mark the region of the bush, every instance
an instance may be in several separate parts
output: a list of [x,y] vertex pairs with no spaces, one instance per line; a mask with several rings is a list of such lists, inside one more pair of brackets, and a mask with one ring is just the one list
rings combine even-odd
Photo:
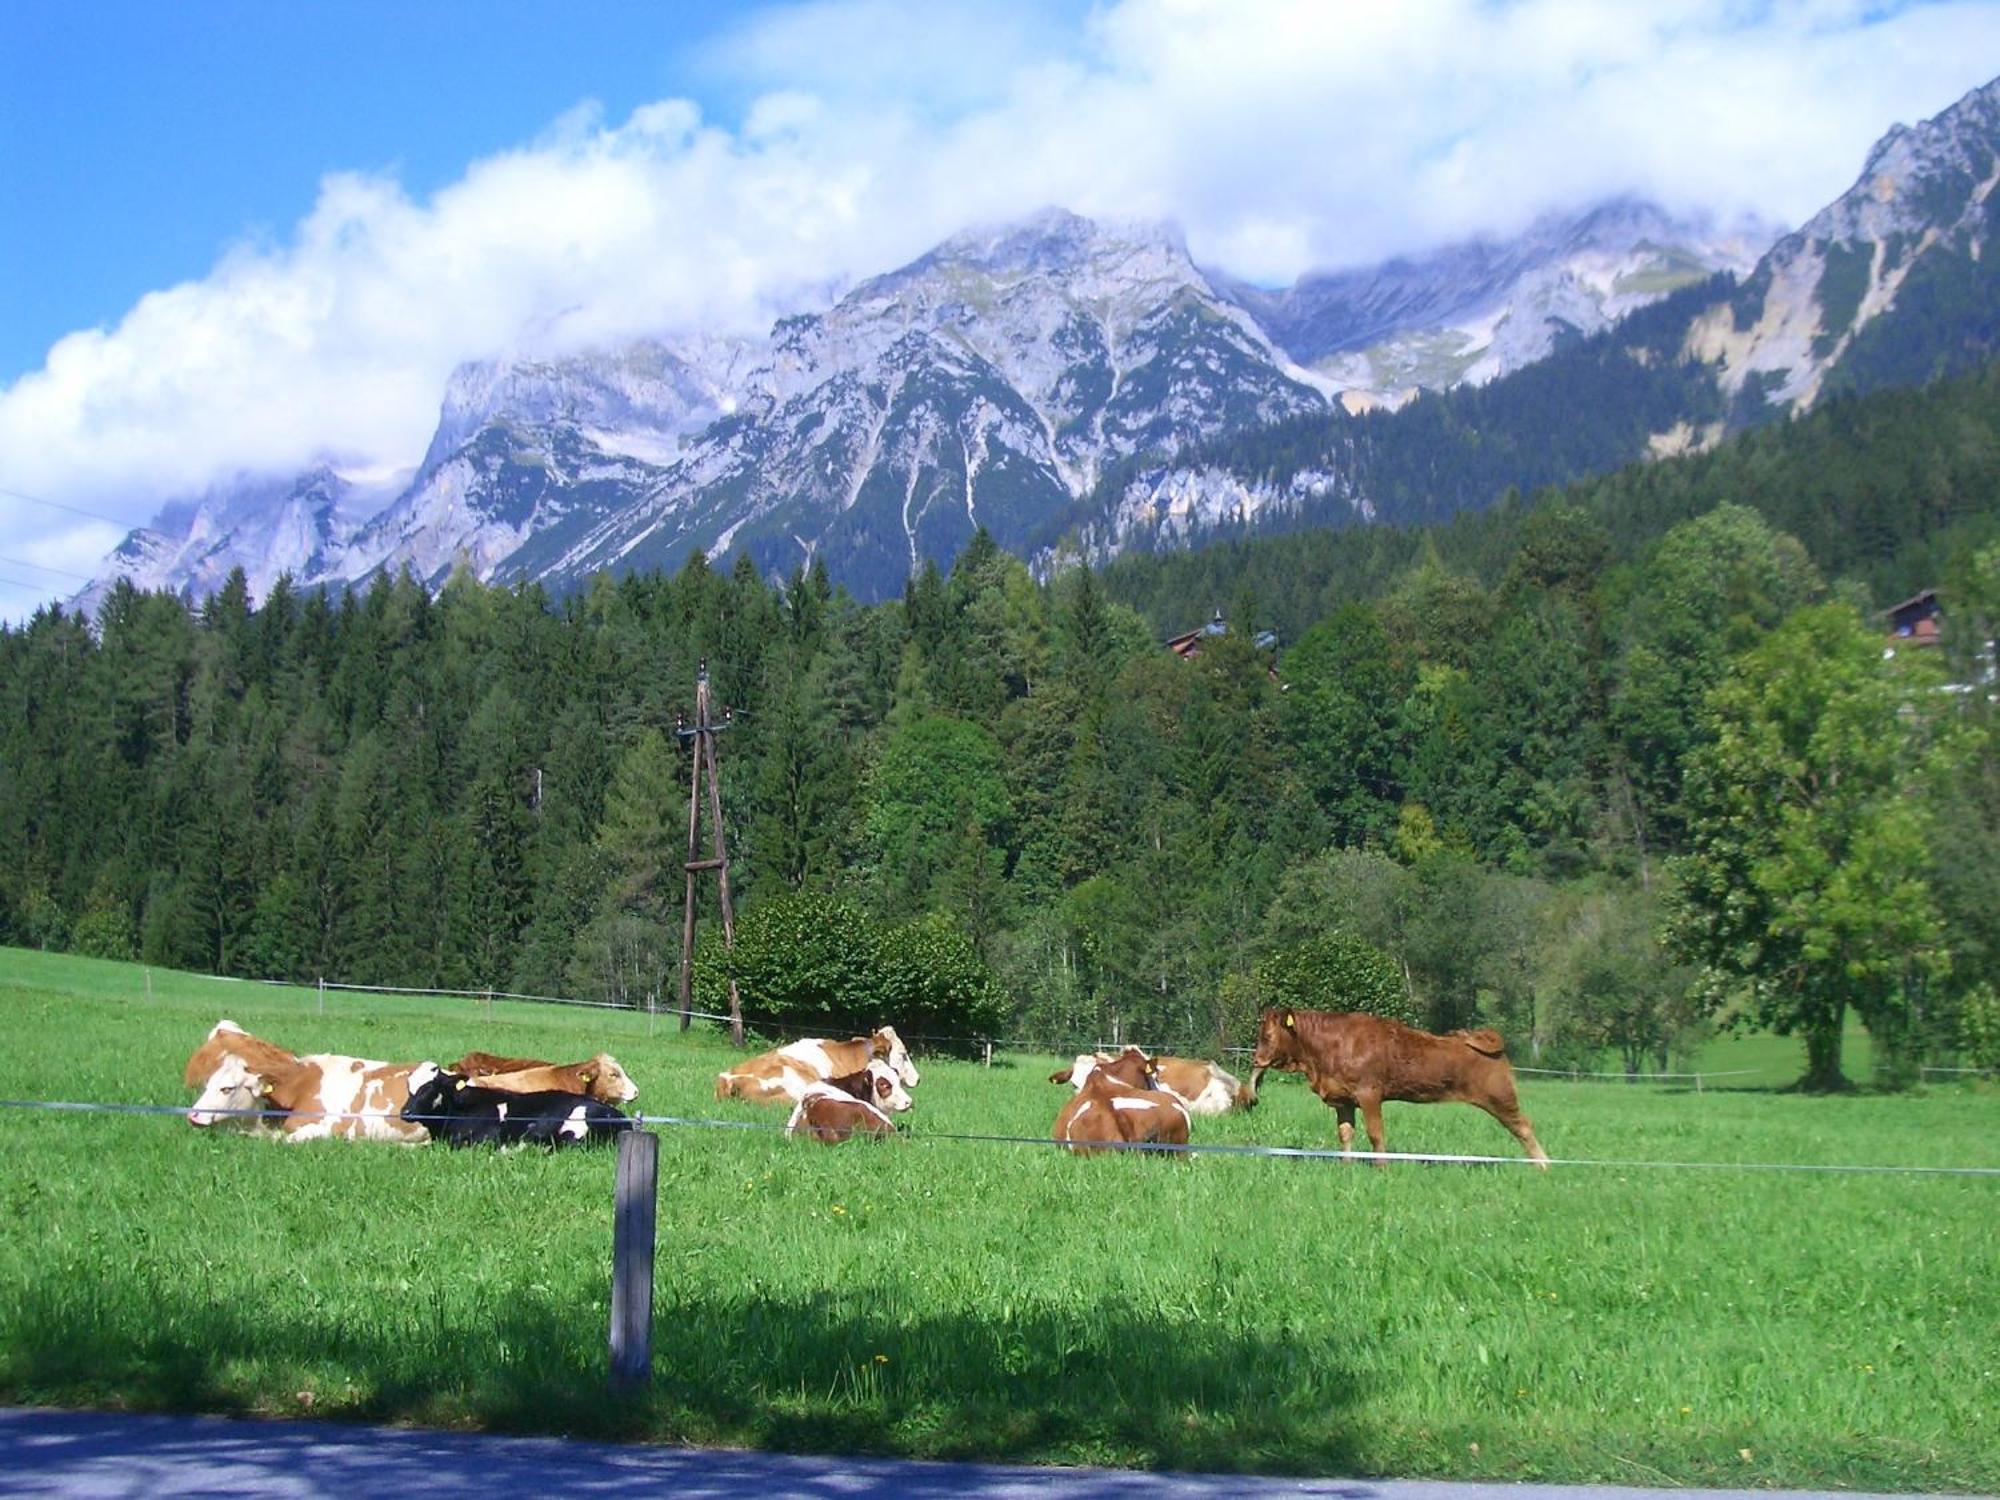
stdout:
[[715,942],[702,945],[703,1008],[718,1013],[727,1009],[727,980],[736,979],[747,1024],[806,1025],[845,1034],[879,1025],[878,951],[881,939],[876,924],[859,906],[841,897],[812,890],[780,894],[758,904],[737,926],[734,951],[725,953]]
[[130,912],[121,904],[91,906],[75,923],[70,934],[70,950],[82,956],[127,961],[137,958],[137,943]]
[[733,953],[706,946],[702,962],[702,1008],[719,1013],[727,1007],[727,980],[736,979],[747,1025],[851,1035],[889,1023],[907,1038],[963,1037],[959,1050],[971,1051],[972,1039],[992,1035],[1005,1017],[1005,994],[963,930],[945,914],[931,914],[903,924],[884,925],[844,897],[811,891],[781,893],[759,904],[738,926]]
[[1959,1039],[1966,1064],[1974,1068],[2000,1069],[2000,998],[1990,985],[1982,983],[1967,992],[1962,1001]]
[[1413,1025],[1422,1024],[1394,961],[1385,953],[1358,938],[1338,933],[1301,941],[1272,953],[1256,965],[1256,982],[1263,1004],[1318,1010],[1365,1012]]
[[950,917],[936,913],[884,930],[877,948],[880,1012],[907,1037],[924,1035],[947,1050],[972,1052],[975,1038],[990,1037],[999,1029],[1006,1012],[1006,996],[967,935]]

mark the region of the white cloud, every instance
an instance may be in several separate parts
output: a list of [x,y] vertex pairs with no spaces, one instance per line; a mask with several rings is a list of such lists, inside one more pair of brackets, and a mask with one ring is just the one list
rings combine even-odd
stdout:
[[[654,102],[614,125],[580,105],[527,145],[471,164],[459,181],[421,202],[386,177],[335,172],[287,242],[243,244],[203,278],[148,295],[112,330],[74,333],[0,396],[0,485],[140,522],[164,499],[240,469],[290,468],[323,453],[356,467],[410,463],[425,447],[451,366],[525,342],[563,348],[694,326],[752,330],[832,278],[887,270],[967,223],[1000,221],[1054,202],[1109,217],[1175,217],[1199,259],[1267,282],[1524,223],[1538,211],[1632,190],[1681,208],[1799,221],[1852,182],[1868,146],[1891,122],[1931,115],[1994,72],[2000,3],[1977,0],[1889,8],[1859,0],[1399,0],[1122,0],[1060,27],[1057,13],[925,0],[821,0],[758,14],[703,58],[706,71],[747,98],[740,127],[719,127],[685,99]],[[0,521],[53,565],[89,571],[104,535],[0,494]]]

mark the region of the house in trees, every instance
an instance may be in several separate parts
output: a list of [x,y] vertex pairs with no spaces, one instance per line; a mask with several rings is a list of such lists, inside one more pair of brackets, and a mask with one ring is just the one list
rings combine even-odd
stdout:
[[[1208,623],[1194,630],[1169,638],[1165,644],[1170,652],[1183,659],[1192,659],[1200,654],[1203,644],[1209,639],[1229,634],[1229,628],[1219,607]],[[1276,633],[1268,630],[1256,633],[1252,644],[1258,649],[1268,651],[1276,645]]]
[[1207,639],[1227,634],[1227,626],[1221,612],[1218,608],[1209,622],[1199,628],[1171,638],[1166,642],[1167,649],[1176,656],[1185,659],[1191,659],[1199,655],[1202,647]]
[[1932,588],[1921,591],[1884,612],[1889,624],[1888,654],[1906,644],[1913,647],[1934,646],[1939,643],[1940,616],[1941,610],[1937,590]]

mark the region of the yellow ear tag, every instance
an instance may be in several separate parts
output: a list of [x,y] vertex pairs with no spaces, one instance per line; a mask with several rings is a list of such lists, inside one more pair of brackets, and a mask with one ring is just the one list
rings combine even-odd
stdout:
[[580,1074],[580,1081],[586,1085],[593,1081],[594,1074],[588,1072]]
[[455,1090],[463,1090],[468,1086],[469,1080],[462,1078],[455,1083]]
[[1290,1029],[1295,1027],[1295,1013],[1288,1011],[1283,1018],[1283,1024],[1286,1028]]

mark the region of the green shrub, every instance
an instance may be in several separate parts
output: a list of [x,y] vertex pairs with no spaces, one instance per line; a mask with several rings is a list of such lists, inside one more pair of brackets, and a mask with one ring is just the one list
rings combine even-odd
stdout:
[[1362,1011],[1413,1025],[1423,1024],[1404,986],[1397,964],[1382,950],[1347,934],[1337,933],[1305,940],[1276,951],[1258,963],[1255,977],[1264,1004],[1317,1010]]
[[768,1021],[786,1029],[803,1024],[845,1034],[879,1024],[878,952],[882,938],[876,923],[862,908],[847,899],[815,890],[783,893],[760,903],[737,925],[734,952],[724,952],[716,942],[702,944],[703,1008],[718,1012],[726,1007],[726,981],[737,980],[746,1021],[754,1028]]
[[887,1023],[909,1039],[962,1038],[955,1050],[973,1051],[974,1039],[994,1035],[1005,1017],[1005,994],[963,929],[948,916],[936,913],[901,924],[883,924],[847,898],[814,891],[787,892],[762,902],[739,924],[733,953],[705,944],[701,982],[702,1008],[719,1014],[727,1005],[727,980],[736,979],[747,1024],[792,1034],[800,1028],[836,1035],[858,1034]]
[[970,1052],[975,1038],[992,1036],[999,1028],[1006,1012],[1006,996],[964,930],[946,914],[934,913],[884,930],[876,950],[879,980],[879,1014],[907,1037],[926,1036],[943,1049]]

